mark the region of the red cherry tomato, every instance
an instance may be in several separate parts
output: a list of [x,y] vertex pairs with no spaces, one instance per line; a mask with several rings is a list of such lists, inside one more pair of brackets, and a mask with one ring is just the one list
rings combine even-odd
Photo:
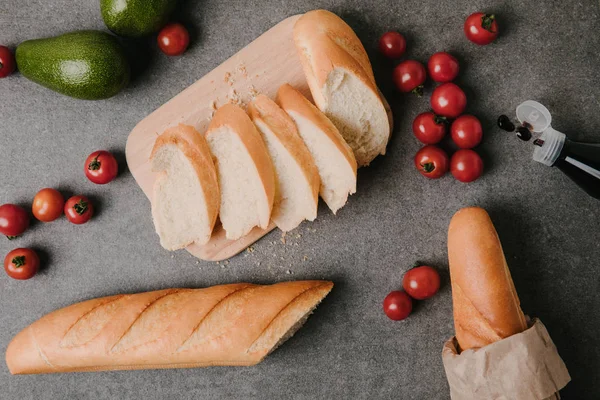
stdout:
[[418,94],[419,96],[423,94],[423,85],[426,79],[426,71],[424,66],[420,62],[412,60],[408,60],[399,64],[393,71],[393,80],[397,88],[402,92],[412,92]]
[[479,45],[486,45],[494,41],[498,35],[498,25],[494,15],[478,12],[470,15],[466,20],[464,26],[464,31],[467,38],[472,42]]
[[50,222],[55,220],[62,215],[65,202],[61,193],[54,189],[50,188],[46,188],[39,191],[34,198],[32,208],[33,215],[39,220],[43,222]]
[[171,56],[178,56],[184,53],[189,44],[189,34],[186,28],[181,23],[172,23],[167,25],[159,32],[158,39],[158,46],[164,54]]
[[78,225],[83,224],[89,221],[93,214],[93,206],[87,197],[79,195],[80,196],[74,196],[68,199],[66,203],[64,208],[64,212],[68,220],[74,224]]
[[477,146],[481,142],[483,133],[480,121],[475,117],[471,115],[462,115],[453,122],[451,126],[451,137],[458,147],[462,149],[469,149]]
[[415,136],[419,141],[425,144],[435,144],[441,141],[444,136],[445,136],[447,128],[447,121],[445,117],[436,116],[433,112],[425,112],[418,115],[413,122],[412,128]]
[[450,163],[450,169],[453,176],[460,181],[466,183],[474,181],[482,175],[483,169],[483,162],[480,156],[475,151],[468,149],[460,149],[452,157]]
[[406,48],[406,41],[403,35],[395,31],[391,31],[386,33],[380,38],[379,45],[380,50],[383,55],[391,59],[397,59],[401,57],[405,52]]
[[412,310],[412,300],[409,295],[402,291],[391,291],[385,298],[383,304],[383,308],[386,315],[391,319],[397,321],[403,320],[409,316]]
[[24,233],[29,226],[29,216],[23,208],[13,204],[5,204],[0,207],[0,234],[5,235],[11,239]]
[[429,266],[419,266],[410,270],[404,275],[403,282],[403,289],[413,298],[419,300],[428,299],[437,293],[440,287],[440,277],[437,271],[433,268]]
[[4,78],[13,73],[16,67],[15,59],[13,54],[10,49],[4,46],[0,46],[0,78]]
[[25,248],[18,248],[8,253],[4,261],[4,267],[7,274],[12,278],[19,280],[26,280],[31,278],[38,272],[40,263],[39,257],[33,250]]
[[428,67],[429,75],[435,82],[449,82],[455,79],[459,72],[459,65],[456,58],[448,53],[444,52],[438,52],[431,56],[428,62]]
[[428,145],[419,150],[415,156],[414,161],[416,167],[423,176],[432,179],[437,179],[444,175],[448,170],[449,158],[445,151],[434,145]]
[[90,181],[97,184],[105,184],[111,182],[117,176],[118,170],[118,164],[114,156],[110,153],[106,151],[96,151],[88,156],[85,163],[85,174]]
[[464,112],[467,102],[466,96],[462,89],[453,83],[445,83],[435,88],[430,99],[432,109],[437,114],[449,118],[456,118]]

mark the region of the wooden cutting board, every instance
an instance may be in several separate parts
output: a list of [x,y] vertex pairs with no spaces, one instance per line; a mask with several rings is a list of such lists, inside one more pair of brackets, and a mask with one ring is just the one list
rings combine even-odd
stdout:
[[[307,98],[312,99],[293,41],[292,33],[294,24],[301,15],[295,15],[284,20],[266,32],[229,59],[186,89],[141,121],[129,135],[126,147],[126,156],[129,169],[139,185],[150,200],[156,174],[151,171],[149,157],[156,138],[169,127],[181,123],[194,126],[201,133],[205,132],[216,108],[228,102],[234,102],[245,108],[251,99],[260,92],[274,99],[279,86],[287,82],[303,93]],[[229,258],[242,251],[276,227],[272,222],[266,230],[256,228],[243,238],[234,241],[226,239],[225,232],[219,224],[215,227],[211,240],[205,245],[192,244],[186,248],[191,254],[203,260],[218,261]],[[392,114],[388,104],[382,96],[392,128]]]
[[[289,83],[310,99],[310,92],[293,43],[292,32],[294,25],[300,14],[283,20],[240,51],[145,118],[133,129],[128,138],[126,148],[126,156],[129,169],[146,196],[151,200],[152,189],[156,174],[151,171],[149,157],[156,137],[169,127],[181,123],[194,126],[199,132],[205,132],[215,109],[228,102],[236,102],[245,107],[256,94],[261,93],[274,98],[279,87],[285,83]],[[215,229],[210,242],[205,245],[194,244],[186,248],[190,253],[199,258],[211,261],[218,261],[229,258],[243,250],[273,229],[275,226],[272,222],[266,230],[256,228],[243,238],[234,241],[225,239],[225,232],[219,224]]]

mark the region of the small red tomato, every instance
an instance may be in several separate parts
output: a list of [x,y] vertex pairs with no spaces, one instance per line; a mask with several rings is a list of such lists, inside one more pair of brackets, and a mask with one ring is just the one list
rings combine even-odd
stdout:
[[467,102],[466,96],[462,89],[453,83],[445,83],[435,88],[430,99],[431,106],[434,112],[439,115],[449,118],[456,118],[464,112]]
[[464,31],[467,38],[472,42],[479,45],[486,45],[494,41],[498,35],[498,25],[494,15],[478,12],[470,15],[466,20],[464,26]]
[[414,161],[416,167],[423,176],[432,179],[437,179],[444,175],[448,170],[449,158],[445,151],[434,145],[428,145],[419,150],[415,156]]
[[405,52],[406,48],[406,41],[403,35],[395,31],[391,31],[386,33],[380,38],[379,45],[380,50],[383,55],[391,59],[397,59],[401,57]]
[[12,278],[19,280],[26,280],[32,278],[38,271],[40,263],[39,257],[33,250],[25,248],[18,248],[8,253],[4,261],[4,267],[7,274]]
[[68,199],[65,205],[64,212],[68,220],[74,224],[78,225],[83,224],[89,221],[93,214],[93,206],[87,197],[79,195],[78,196],[74,196]]
[[46,188],[39,191],[34,198],[32,208],[33,215],[39,220],[43,222],[50,222],[55,220],[60,217],[63,212],[65,202],[61,193],[54,189],[50,188]]
[[166,25],[160,32],[158,36],[158,46],[164,54],[171,56],[178,56],[184,53],[189,44],[189,34],[186,28],[181,23],[172,23]]
[[5,204],[0,207],[0,234],[6,235],[10,239],[11,239],[24,233],[29,226],[29,216],[23,208],[13,204]]
[[461,182],[468,183],[476,180],[482,175],[483,169],[483,162],[480,156],[475,151],[468,149],[462,149],[454,153],[450,162],[450,169],[453,176]]
[[383,304],[383,308],[386,315],[391,319],[397,321],[403,320],[409,316],[412,310],[412,300],[409,295],[402,291],[391,291],[385,298]]
[[85,174],[90,181],[97,184],[106,184],[112,181],[117,176],[118,170],[118,164],[114,156],[110,153],[106,151],[96,151],[88,156],[85,163]]
[[429,75],[434,81],[443,83],[445,82],[449,82],[455,79],[459,72],[459,65],[457,59],[453,56],[446,52],[438,52],[431,56],[428,62],[428,67]]
[[412,128],[415,136],[419,141],[425,144],[435,144],[441,141],[444,136],[445,136],[447,128],[447,121],[445,117],[436,116],[433,112],[425,112],[418,115],[413,122]]
[[428,299],[437,293],[440,287],[440,277],[437,271],[433,268],[429,266],[419,266],[410,270],[404,275],[403,282],[403,289],[413,298],[419,300]]
[[458,147],[462,149],[469,149],[477,146],[481,142],[483,133],[480,121],[475,117],[471,115],[462,115],[453,122],[451,126],[451,137]]
[[423,94],[423,85],[426,79],[426,71],[424,66],[420,62],[413,60],[408,60],[399,64],[393,71],[393,80],[397,88],[402,92],[413,92],[420,96]]
[[4,46],[0,46],[0,78],[4,78],[13,73],[16,67],[15,59],[13,54],[9,48]]

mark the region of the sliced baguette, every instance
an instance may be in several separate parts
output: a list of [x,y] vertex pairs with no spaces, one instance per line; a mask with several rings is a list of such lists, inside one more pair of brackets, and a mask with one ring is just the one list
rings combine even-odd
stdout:
[[159,173],[153,188],[152,214],[156,231],[160,238],[161,245],[168,250],[175,250],[183,248],[193,243],[205,244],[209,241],[219,211],[219,192],[216,172],[208,146],[203,136],[190,126],[180,124],[167,130],[157,138],[150,157],[152,170]]
[[248,107],[249,115],[259,130],[266,144],[275,168],[276,183],[275,198],[273,207],[272,220],[282,231],[289,231],[295,228],[305,219],[312,221],[317,217],[318,196],[320,181],[319,175],[313,159],[308,149],[301,138],[292,119],[273,101],[264,95],[258,95]]
[[356,193],[357,167],[357,162],[351,149],[332,122],[316,107],[298,91],[288,84],[284,84],[278,89],[277,102],[290,116],[294,121],[301,137],[312,155],[319,173],[321,182],[320,189],[320,195],[334,214],[347,203],[348,195]]
[[220,219],[228,239],[235,240],[240,238],[248,233],[256,226],[265,229],[269,225],[275,190],[275,176],[272,162],[264,142],[247,114],[240,108],[234,105],[226,104],[217,110],[207,130],[206,137],[216,165],[221,196],[220,211]]
[[359,166],[366,166],[379,154],[385,154],[386,148],[390,135],[390,122],[380,93],[376,85],[371,65],[365,50],[355,33],[343,20],[331,12],[323,10],[315,10],[304,14],[294,25],[294,41],[316,106],[327,115],[353,150]]

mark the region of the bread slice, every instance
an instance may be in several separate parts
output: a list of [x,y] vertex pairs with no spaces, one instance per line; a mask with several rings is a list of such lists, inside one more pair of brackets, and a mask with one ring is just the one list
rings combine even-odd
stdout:
[[249,115],[261,133],[272,159],[275,170],[276,182],[275,199],[273,209],[272,220],[281,230],[286,231],[294,229],[305,219],[312,221],[317,217],[318,195],[320,180],[317,168],[308,149],[300,137],[293,121],[276,103],[264,95],[258,95],[248,107]]
[[264,142],[247,114],[240,108],[231,104],[226,104],[217,110],[207,130],[206,137],[216,165],[221,194],[220,213],[220,219],[228,239],[239,239],[248,233],[256,226],[265,229],[269,225],[275,190],[275,176],[272,162]]
[[294,121],[301,137],[312,155],[319,172],[321,182],[320,189],[320,195],[334,214],[347,203],[348,195],[356,193],[357,167],[357,162],[351,149],[332,122],[318,109],[298,91],[289,84],[285,84],[278,89],[277,102],[290,116]]
[[345,22],[333,13],[323,10],[315,10],[304,14],[294,25],[294,40],[316,106],[327,115],[353,150],[359,166],[366,166],[379,154],[385,154],[386,148],[390,135],[390,124],[386,110],[375,81],[371,65],[365,50],[355,33]]
[[153,186],[152,214],[156,231],[160,238],[161,245],[168,250],[175,250],[183,248],[193,243],[205,244],[209,241],[219,210],[219,190],[216,172],[208,146],[203,136],[192,127],[180,124],[167,130],[156,139],[150,158],[152,170],[160,173]]

